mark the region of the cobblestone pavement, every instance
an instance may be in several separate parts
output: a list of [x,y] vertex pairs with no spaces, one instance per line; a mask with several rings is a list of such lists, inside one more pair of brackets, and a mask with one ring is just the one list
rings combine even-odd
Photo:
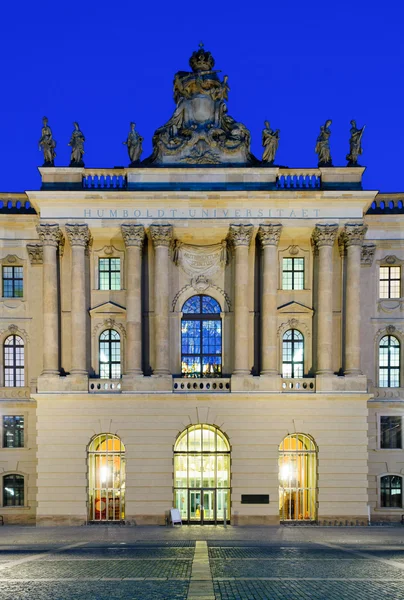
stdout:
[[198,590],[198,580],[190,587],[191,570],[195,571],[195,542],[207,540],[211,575],[210,593],[205,600],[395,600],[404,600],[404,528],[323,528],[275,527],[271,528],[203,527],[78,527],[44,528],[0,526],[0,600],[192,600],[196,597],[191,589]]

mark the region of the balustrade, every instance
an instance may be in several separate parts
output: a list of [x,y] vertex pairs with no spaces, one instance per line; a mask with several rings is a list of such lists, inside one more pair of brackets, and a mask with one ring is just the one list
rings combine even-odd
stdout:
[[230,378],[205,378],[197,379],[173,378],[173,392],[199,392],[222,393],[231,391]]
[[276,181],[276,189],[319,189],[321,185],[320,169],[301,169],[297,170],[293,169],[279,169]]
[[121,380],[119,379],[100,379],[94,380],[89,379],[89,393],[119,393],[122,391]]
[[313,393],[316,391],[314,378],[282,378],[281,383],[281,391],[285,393],[292,393],[296,392],[309,393]]
[[88,189],[127,189],[127,177],[124,169],[85,169],[85,173],[83,177],[83,188]]

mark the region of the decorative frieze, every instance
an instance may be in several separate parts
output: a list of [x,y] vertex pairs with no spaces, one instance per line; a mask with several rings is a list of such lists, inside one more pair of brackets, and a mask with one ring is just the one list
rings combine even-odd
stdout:
[[235,246],[249,246],[251,242],[253,231],[253,225],[249,224],[246,225],[242,224],[237,225],[234,224],[230,225],[228,237],[231,243]]
[[43,264],[43,245],[41,244],[27,244],[26,246],[28,255],[31,265],[36,265]]
[[272,245],[277,246],[279,242],[282,229],[282,224],[260,224],[257,234],[262,246]]
[[315,245],[319,248],[323,246],[333,246],[337,235],[338,229],[338,224],[317,224],[314,229],[312,235],[312,239]]
[[142,248],[144,243],[145,235],[144,225],[130,224],[122,224],[121,227],[122,236],[124,240],[125,246],[136,246]]
[[364,266],[371,266],[373,263],[374,256],[376,248],[376,244],[366,244],[362,246],[361,255],[361,265]]
[[71,246],[78,246],[87,247],[90,241],[90,232],[88,226],[85,224],[66,224],[66,233],[70,242]]
[[346,223],[340,237],[342,243],[347,247],[355,245],[362,246],[364,238],[368,228],[364,223],[359,222],[359,223]]
[[165,225],[155,224],[151,225],[149,229],[152,240],[154,247],[163,246],[169,247],[172,241],[173,229],[171,225]]
[[60,228],[58,224],[41,223],[37,227],[37,232],[39,237],[41,241],[44,246],[52,246],[56,247],[64,242],[64,237]]

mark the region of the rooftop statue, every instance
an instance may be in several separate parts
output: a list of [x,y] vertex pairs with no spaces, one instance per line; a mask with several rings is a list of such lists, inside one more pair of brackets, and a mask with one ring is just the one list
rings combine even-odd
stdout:
[[360,166],[358,163],[358,156],[362,154],[362,150],[361,141],[365,126],[360,129],[357,128],[355,120],[351,120],[351,126],[350,133],[351,135],[349,143],[350,145],[350,151],[346,158],[348,162],[347,167],[356,167]]
[[53,138],[51,129],[48,125],[48,121],[47,117],[43,117],[43,125],[40,139],[38,143],[39,145],[39,149],[42,150],[44,157],[44,162],[43,167],[54,167],[54,160],[56,156],[55,148],[56,146],[56,142]]
[[257,161],[250,152],[250,133],[246,127],[227,114],[226,102],[228,98],[229,88],[227,75],[221,81],[218,75],[219,71],[213,69],[215,62],[210,52],[204,50],[201,43],[200,48],[192,54],[189,63],[193,72],[178,71],[174,79],[174,100],[177,106],[170,120],[156,131],[153,138],[153,153],[144,163],[158,165],[173,164],[250,164]]
[[332,167],[332,161],[331,156],[329,139],[331,134],[330,125],[332,124],[332,120],[327,120],[324,125],[320,127],[320,133],[317,140],[315,151],[318,155],[318,167]]
[[82,158],[84,154],[84,146],[85,138],[79,127],[78,123],[74,121],[74,129],[70,141],[68,145],[72,147],[70,165],[70,167],[84,167],[84,163]]
[[280,130],[278,129],[275,131],[270,129],[270,124],[268,121],[264,121],[265,127],[262,133],[262,143],[264,150],[262,158],[262,162],[270,166],[274,165],[275,156],[279,143],[279,136]]
[[127,146],[129,157],[131,162],[129,166],[134,166],[138,164],[142,153],[142,147],[143,137],[139,135],[136,129],[136,125],[133,121],[130,124],[130,130],[127,139],[123,144]]

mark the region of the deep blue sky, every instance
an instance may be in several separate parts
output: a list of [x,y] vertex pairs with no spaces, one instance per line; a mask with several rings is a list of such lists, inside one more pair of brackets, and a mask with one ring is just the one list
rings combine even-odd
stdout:
[[143,158],[150,155],[153,131],[167,121],[173,112],[172,83],[176,70],[188,70],[188,58],[201,39],[214,56],[217,68],[230,77],[229,114],[246,125],[252,132],[252,151],[261,158],[261,132],[265,118],[282,133],[276,163],[292,167],[317,165],[314,148],[320,125],[329,117],[333,120],[331,142],[334,165],[344,165],[348,147],[350,120],[355,118],[359,126],[366,124],[361,163],[367,166],[365,184],[367,188],[385,191],[403,191],[404,129],[404,55],[403,10],[400,0],[377,2],[359,0],[326,2],[267,1],[234,2],[189,1],[85,0],[78,1],[10,0],[2,2],[0,44],[2,90],[0,95],[1,139],[1,191],[20,191],[39,188],[40,182],[37,166],[43,163],[38,147],[43,115],[48,116],[57,144],[56,165],[68,165],[70,149],[67,145],[76,119],[86,137],[86,166],[109,167],[129,164],[124,142],[132,119],[145,139]]

